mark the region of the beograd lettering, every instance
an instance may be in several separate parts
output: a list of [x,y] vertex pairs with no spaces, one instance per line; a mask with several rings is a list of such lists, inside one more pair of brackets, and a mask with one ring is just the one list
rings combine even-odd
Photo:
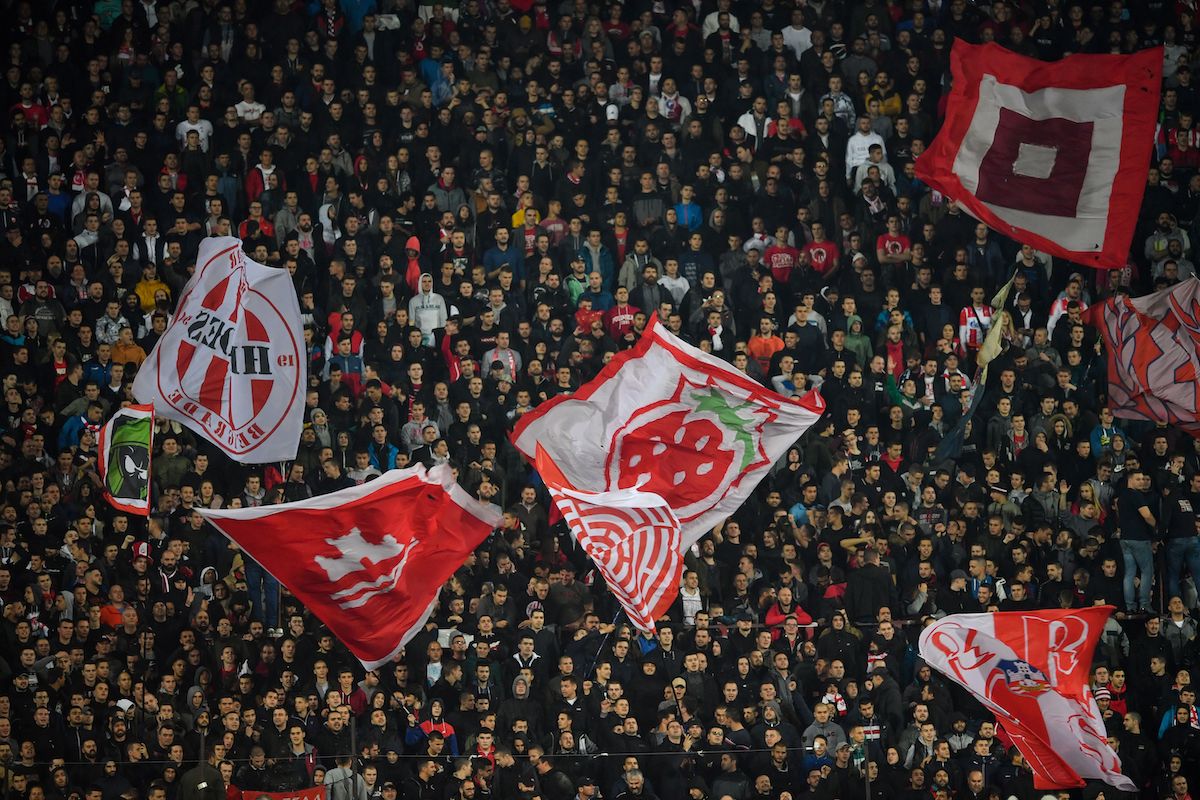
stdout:
[[225,419],[207,408],[188,398],[178,389],[174,389],[166,398],[171,405],[205,428],[212,438],[221,442],[230,448],[243,448],[253,446],[267,435],[256,422],[239,429],[233,429]]
[[227,358],[232,374],[259,375],[270,375],[270,358],[269,347],[265,345],[256,345],[230,344],[236,329],[225,321],[205,310],[201,310],[192,318],[180,321],[186,325],[186,338],[193,343],[215,350]]

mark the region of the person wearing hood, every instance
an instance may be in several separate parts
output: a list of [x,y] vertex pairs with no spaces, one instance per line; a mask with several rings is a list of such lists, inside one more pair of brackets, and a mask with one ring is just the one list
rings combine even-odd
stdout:
[[845,348],[855,355],[857,365],[869,364],[875,352],[870,339],[864,332],[864,324],[862,318],[856,314],[851,314],[846,319],[846,335],[844,343]]
[[218,759],[215,753],[216,742],[210,740],[205,745],[202,762],[192,769],[183,774],[180,780],[179,800],[225,800],[224,782],[217,767]]
[[407,264],[405,274],[405,280],[412,294],[417,295],[420,290],[420,280],[423,270],[421,263],[421,246],[420,239],[416,236],[410,236],[405,245],[405,250],[407,258]]
[[517,719],[525,719],[529,721],[531,735],[540,737],[540,722],[544,715],[541,710],[540,705],[530,697],[530,684],[526,678],[518,676],[512,682],[510,696],[499,704],[497,724],[498,730],[511,730],[512,722]]
[[434,330],[445,327],[448,316],[446,302],[441,296],[433,291],[433,275],[426,272],[419,275],[419,289],[409,301],[409,319],[421,330],[423,344],[431,347],[434,343]]

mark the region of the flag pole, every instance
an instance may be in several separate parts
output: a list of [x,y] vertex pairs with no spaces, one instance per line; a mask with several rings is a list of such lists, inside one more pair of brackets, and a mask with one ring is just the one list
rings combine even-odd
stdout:
[[[585,676],[592,676],[593,671],[596,664],[599,659],[599,655],[611,635],[611,630],[604,634],[600,644],[592,656],[588,666],[584,673]],[[611,622],[614,630],[624,610],[619,607]]]

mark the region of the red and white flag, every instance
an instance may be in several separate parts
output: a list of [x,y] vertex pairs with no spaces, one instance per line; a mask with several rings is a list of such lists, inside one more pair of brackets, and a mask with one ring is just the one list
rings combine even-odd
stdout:
[[689,546],[740,507],[771,467],[823,413],[825,405],[818,392],[811,392],[799,401],[780,397],[723,361],[678,339],[652,318],[637,345],[616,355],[598,376],[574,394],[555,397],[521,418],[512,435],[513,444],[532,462],[539,443],[562,472],[568,484],[580,491],[601,493],[633,488],[662,497],[682,524],[682,545]]
[[183,423],[208,439],[233,460],[250,464],[294,459],[302,430],[306,372],[299,307],[293,282],[287,270],[259,265],[244,254],[240,240],[228,237],[206,238],[200,244],[196,270],[183,291],[172,322],[136,375],[133,390],[139,401],[153,405],[158,415]]
[[1074,55],[1053,63],[1017,55],[995,44],[972,45],[958,38],[951,51],[952,86],[944,124],[934,142],[916,161],[916,175],[933,189],[958,202],[968,213],[1000,232],[1052,254],[1092,267],[1124,267],[1146,184],[1146,169],[1151,157],[1162,76],[1162,48],[1155,48],[1128,55]]
[[921,658],[969,691],[994,713],[1022,753],[1033,772],[1035,788],[1040,790],[1079,787],[1096,778],[1124,791],[1137,791],[1132,781],[1120,773],[1120,759],[1107,743],[1106,727],[1088,683],[1093,652],[1112,606],[1100,606],[1082,609],[949,615],[925,628],[918,641]]
[[553,499],[580,544],[597,565],[607,584],[635,627],[644,632],[654,633],[656,620],[666,612],[677,596],[683,567],[681,528],[679,521],[663,498],[651,493],[628,489],[606,492],[582,492],[572,487],[539,444],[535,464]]
[[368,483],[298,502],[231,510],[200,510],[203,516],[292,592],[309,610],[313,611],[368,669],[390,661],[425,624],[435,605],[441,587],[500,523],[500,513],[473,498],[455,482],[449,468],[440,465],[428,471],[419,466],[411,469],[390,471]]
[[1177,425],[1195,436],[1200,436],[1200,279],[1192,278],[1162,291],[1136,298],[1118,295],[1088,309],[1085,317],[1102,335],[1107,355],[1109,406],[1116,416],[1129,419],[1151,420]]

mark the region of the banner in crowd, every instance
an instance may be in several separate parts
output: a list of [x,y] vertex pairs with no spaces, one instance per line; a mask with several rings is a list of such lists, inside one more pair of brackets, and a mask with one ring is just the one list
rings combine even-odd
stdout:
[[103,485],[103,494],[110,504],[124,512],[140,515],[148,515],[150,510],[150,483],[154,413],[153,405],[132,405],[118,410],[99,433],[97,466]]
[[328,793],[326,786],[315,786],[288,792],[268,792],[248,790],[241,790],[241,800],[326,800]]
[[1125,266],[1146,183],[1146,167],[1152,155],[1164,56],[1161,46],[1128,55],[1073,55],[1052,63],[1022,56],[993,43],[973,45],[960,38],[955,40],[950,57],[953,82],[944,124],[934,141],[915,163],[917,176],[938,193],[954,200],[973,216],[1007,236],[1057,256],[1094,267]]
[[500,512],[475,500],[456,483],[448,466],[437,466],[427,472],[420,464],[412,469],[390,471],[368,483],[298,502],[230,510],[201,510],[203,516],[292,592],[370,670],[387,662],[425,625],[442,586],[500,523]]
[[616,355],[597,377],[572,394],[555,397],[522,417],[511,435],[515,446],[533,462],[538,443],[561,470],[567,483],[580,491],[607,492],[635,488],[664,498],[682,525],[684,547],[690,545],[739,508],[772,466],[824,412],[824,400],[813,391],[799,401],[783,398],[716,357],[703,352],[674,336],[652,317],[637,345]]
[[1117,417],[1155,421],[1176,425],[1195,436],[1200,436],[1200,279],[1191,278],[1159,292],[1135,298],[1122,294],[1095,305],[1085,311],[1085,319],[1100,332],[1106,349],[1109,406]]
[[681,525],[665,500],[657,495],[635,489],[624,489],[608,492],[582,492],[571,487],[544,449],[537,445],[535,466],[576,539],[597,565],[607,584],[634,626],[647,633],[655,633],[655,620],[664,614],[678,595],[683,566]]
[[1035,788],[1041,790],[1080,787],[1093,778],[1125,791],[1137,791],[1132,781],[1120,773],[1120,759],[1108,745],[1105,723],[1088,683],[1093,653],[1112,606],[1098,606],[1075,610],[1053,610],[949,615],[925,628],[919,637],[919,653],[930,665],[972,693],[995,714],[1032,769]]
[[216,237],[202,240],[195,273],[184,289],[171,324],[138,372],[133,388],[139,401],[153,403],[158,414],[183,423],[213,443],[233,460],[245,463],[262,463],[295,458],[302,426],[306,371],[299,308],[294,286],[288,271],[259,264],[245,256],[239,239]]

